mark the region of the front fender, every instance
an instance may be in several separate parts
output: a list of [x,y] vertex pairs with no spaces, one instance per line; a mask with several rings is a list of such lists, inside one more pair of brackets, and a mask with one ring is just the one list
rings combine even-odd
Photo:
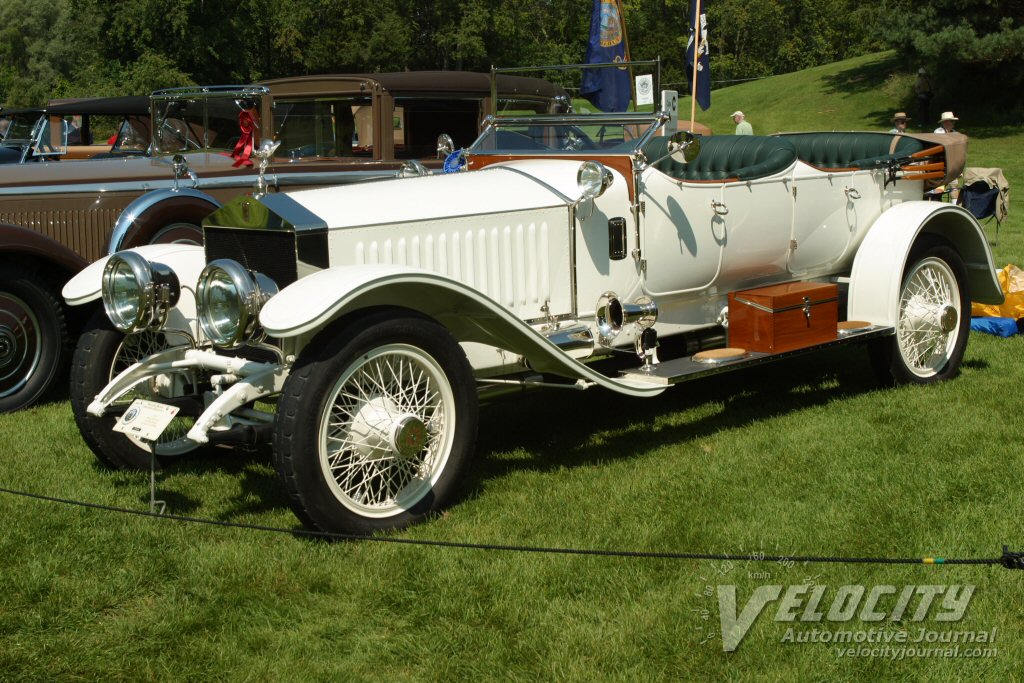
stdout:
[[[182,291],[178,306],[189,317],[194,318],[195,304],[193,297],[185,287],[194,290],[199,274],[205,266],[205,253],[203,247],[183,244],[154,244],[131,249],[151,261],[165,264],[175,272],[182,287]],[[99,299],[101,295],[102,275],[105,265],[111,256],[106,256],[91,264],[66,283],[62,291],[62,295],[67,303],[72,306],[84,304]]]
[[123,210],[114,225],[107,253],[111,255],[138,242],[138,235],[163,226],[156,224],[170,217],[172,213],[186,212],[188,219],[200,218],[221,207],[221,203],[208,194],[189,188],[152,190],[137,198]]
[[606,377],[567,355],[555,345],[499,304],[477,291],[457,281],[424,270],[388,265],[342,266],[321,271],[301,279],[285,288],[265,305],[260,314],[260,322],[270,337],[287,338],[317,331],[342,316],[363,308],[389,306],[415,310],[431,317],[447,327],[459,341],[480,343],[508,350],[525,356],[534,370],[588,381],[620,393],[636,396],[654,396],[666,388]]
[[982,228],[969,212],[955,205],[926,201],[913,201],[899,204],[884,212],[873,225],[860,246],[852,267],[848,306],[848,320],[861,320],[883,325],[895,325],[898,313],[899,295],[904,271],[910,251],[920,234],[938,235],[950,242],[963,258],[968,274],[968,288],[972,300],[984,303],[1002,303],[1003,297],[990,248]]

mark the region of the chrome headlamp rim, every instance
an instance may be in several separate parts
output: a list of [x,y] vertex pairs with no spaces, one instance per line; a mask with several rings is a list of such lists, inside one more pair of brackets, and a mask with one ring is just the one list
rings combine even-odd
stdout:
[[[104,267],[102,278],[102,298],[105,312],[112,325],[120,331],[129,334],[144,330],[152,325],[156,316],[155,305],[156,297],[152,271],[149,262],[136,252],[127,251],[117,253],[110,257]],[[122,264],[129,268],[136,287],[137,299],[134,316],[129,318],[124,315],[125,307],[116,299],[119,295],[115,289],[115,277]]]
[[591,161],[582,162],[577,172],[577,184],[582,200],[595,199],[601,196],[611,185],[613,181],[613,174],[605,165],[597,161]]
[[[260,342],[264,335],[258,324],[258,315],[266,301],[278,291],[277,285],[269,278],[259,273],[248,270],[238,262],[230,259],[219,259],[209,263],[200,274],[196,290],[197,315],[200,327],[205,337],[217,347],[234,350],[246,344]],[[225,275],[231,285],[234,302],[238,310],[238,320],[234,321],[230,333],[226,331],[212,319],[209,297],[211,284],[220,274]]]

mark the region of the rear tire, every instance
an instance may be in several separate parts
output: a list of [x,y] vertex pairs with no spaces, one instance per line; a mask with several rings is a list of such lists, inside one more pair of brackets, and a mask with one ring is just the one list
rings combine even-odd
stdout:
[[957,375],[967,344],[970,323],[969,310],[970,302],[966,269],[959,254],[946,243],[926,236],[912,249],[905,268],[901,285],[895,336],[875,341],[870,348],[872,362],[879,377],[886,384],[927,384],[945,380]]
[[[118,418],[112,415],[96,417],[85,410],[98,393],[119,373],[134,363],[154,353],[172,347],[163,333],[145,332],[126,336],[112,327],[103,311],[99,309],[88,322],[80,338],[72,360],[70,397],[74,417],[83,438],[95,455],[104,465],[113,469],[148,469],[150,465],[150,450],[155,447],[157,467],[164,465],[169,457],[181,455],[196,449],[197,444],[180,440],[195,421],[188,417],[175,417],[153,446],[112,430]],[[114,403],[127,405],[137,398],[145,398],[160,401],[160,396],[148,390],[144,385]]]
[[443,508],[450,500],[475,448],[478,408],[475,381],[465,353],[446,328],[432,320],[414,314],[383,311],[326,329],[311,342],[289,375],[280,399],[274,433],[274,461],[294,511],[306,525],[329,532],[363,534],[406,527]]
[[64,311],[51,284],[40,279],[38,275],[12,265],[0,265],[0,412],[8,412],[27,407],[42,398],[61,381],[66,378],[70,348]]

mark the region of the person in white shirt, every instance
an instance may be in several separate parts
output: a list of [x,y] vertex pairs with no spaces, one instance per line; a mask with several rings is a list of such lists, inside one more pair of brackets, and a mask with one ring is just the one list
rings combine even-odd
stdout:
[[955,122],[959,120],[951,111],[943,112],[939,122],[941,124],[934,131],[935,134],[944,134],[957,132],[955,129]]

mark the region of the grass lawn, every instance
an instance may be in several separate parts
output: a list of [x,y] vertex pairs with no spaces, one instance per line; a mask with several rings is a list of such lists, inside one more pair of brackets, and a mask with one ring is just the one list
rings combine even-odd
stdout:
[[[1024,645],[1024,574],[997,567],[838,565],[607,558],[448,549],[376,543],[321,543],[287,535],[195,525],[70,507],[0,493],[0,680],[240,680],[244,681],[381,680],[856,680],[1019,679]],[[1024,337],[1002,339],[972,334],[961,377],[939,386],[878,389],[861,348],[844,349],[681,385],[657,400],[631,400],[601,392],[541,394],[483,409],[476,465],[460,502],[436,520],[400,534],[404,538],[609,549],[802,555],[996,557],[1004,543],[1024,551],[1020,397],[1024,381]],[[812,625],[779,623],[770,604],[734,653],[722,650],[717,602],[706,586],[736,585],[740,609],[758,586],[804,584],[826,585],[826,606],[842,585],[974,585],[974,599],[960,622],[899,620],[878,622],[879,631],[996,631],[995,656],[942,658],[839,657],[833,644],[782,642],[789,626],[805,632]],[[77,433],[67,401],[57,401],[0,419],[0,487],[144,510],[148,504],[148,474],[109,472],[98,466]],[[185,458],[160,476],[158,494],[175,514],[291,528],[296,526],[265,452]],[[810,102],[793,93],[812,88],[856,128],[867,127],[857,116],[893,108],[877,94],[825,90],[838,73],[873,72],[883,55],[749,84],[714,92],[715,110],[778,111],[779,123],[750,113],[756,129],[815,127],[798,119]],[[1017,128],[992,126],[970,146],[972,165],[1004,167],[1013,188],[1024,182],[1024,137]],[[1015,201],[995,252],[996,264],[1024,263],[1024,207]],[[865,630],[874,625],[855,618],[823,628]]]

